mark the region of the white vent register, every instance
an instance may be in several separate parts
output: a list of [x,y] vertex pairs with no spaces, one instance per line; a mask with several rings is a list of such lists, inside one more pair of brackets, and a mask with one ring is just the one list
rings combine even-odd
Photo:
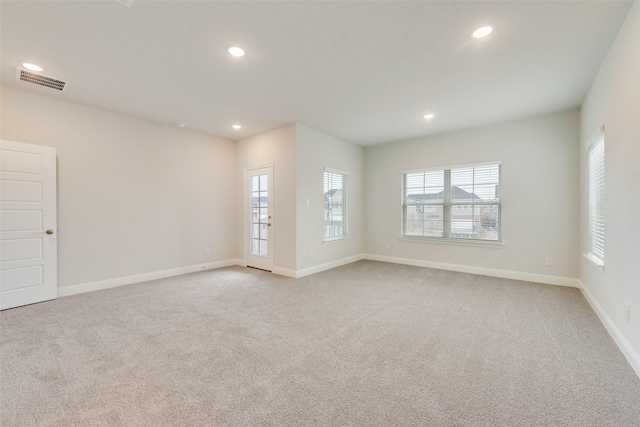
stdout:
[[30,71],[17,67],[16,70],[16,79],[21,81],[46,87],[56,90],[61,91],[65,91],[69,82],[49,76],[43,74]]

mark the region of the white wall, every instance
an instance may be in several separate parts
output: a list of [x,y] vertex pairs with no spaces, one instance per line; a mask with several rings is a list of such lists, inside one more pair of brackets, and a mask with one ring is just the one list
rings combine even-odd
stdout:
[[[297,161],[297,269],[300,270],[361,255],[363,251],[363,163],[364,159],[363,148],[337,139],[302,125],[296,125],[297,135],[296,157]],[[324,166],[349,172],[347,188],[348,232],[349,238],[324,244],[323,176]]]
[[[581,256],[580,277],[585,286],[633,348],[636,355],[640,355],[640,122],[640,3],[635,1],[582,106],[581,114],[580,183],[581,202],[580,206],[581,218],[580,249],[583,254],[588,250],[587,220],[588,216],[588,152],[585,145],[604,123],[605,128],[605,269],[602,273]],[[631,321],[626,321],[625,304],[631,304]]]
[[289,125],[246,139],[237,142],[236,168],[236,205],[238,221],[236,228],[236,257],[244,260],[245,229],[243,196],[244,198],[244,175],[247,168],[268,164],[273,164],[273,181],[274,201],[275,205],[272,216],[274,255],[274,272],[285,270],[296,271],[296,125]]
[[[379,146],[367,147],[365,153],[365,251],[369,254],[460,265],[573,278],[578,277],[578,174],[579,110],[570,110],[511,122]],[[502,225],[503,247],[484,247],[444,243],[417,243],[398,240],[401,233],[401,170],[484,162],[493,160],[502,160]],[[555,266],[545,266],[547,256],[554,257]]]
[[[2,87],[1,99],[2,139],[56,147],[58,160],[58,223],[59,287],[67,286],[234,258],[235,198],[235,146],[231,141],[7,87]],[[210,248],[210,255],[204,256],[204,248]]]

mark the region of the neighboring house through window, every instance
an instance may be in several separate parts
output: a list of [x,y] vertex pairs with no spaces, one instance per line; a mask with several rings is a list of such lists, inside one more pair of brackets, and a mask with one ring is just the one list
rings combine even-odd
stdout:
[[501,242],[500,222],[501,218],[500,179],[501,166],[499,162],[490,163],[447,168],[429,169],[403,172],[403,236],[410,237],[445,239],[463,239]]
[[347,205],[346,201],[348,172],[338,170],[325,167],[324,172],[324,240],[335,240],[347,237],[348,228],[347,227]]

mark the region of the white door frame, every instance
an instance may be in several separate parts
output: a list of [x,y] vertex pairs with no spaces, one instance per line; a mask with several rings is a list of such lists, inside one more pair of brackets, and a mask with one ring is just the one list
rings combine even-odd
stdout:
[[0,309],[6,309],[53,299],[57,298],[57,221],[56,154],[55,148],[12,141],[0,140],[0,183],[3,192],[0,209],[3,219],[0,231],[0,243],[2,247],[2,257],[0,261]]
[[[245,168],[244,175],[243,207],[244,213],[244,220],[243,224],[244,232],[244,261],[247,266],[254,267],[269,271],[273,271],[274,259],[274,210],[275,206],[273,202],[274,198],[274,168],[272,163]],[[250,250],[251,234],[250,230],[252,210],[251,199],[251,187],[250,176],[263,172],[269,174],[268,191],[268,206],[269,222],[271,225],[267,227],[268,255],[265,257],[261,256],[251,255]]]

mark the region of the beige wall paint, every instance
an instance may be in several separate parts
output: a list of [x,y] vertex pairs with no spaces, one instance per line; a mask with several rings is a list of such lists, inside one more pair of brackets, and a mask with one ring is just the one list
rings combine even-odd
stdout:
[[[235,147],[232,141],[206,135],[7,87],[2,87],[1,99],[2,139],[56,147],[58,159],[58,217],[59,287],[72,285],[234,258],[235,201]],[[204,248],[210,248],[210,255],[204,256]]]
[[[578,174],[579,110],[570,110],[511,122],[390,144],[365,148],[365,251],[371,254],[573,278],[578,276]],[[502,160],[502,220],[503,248],[439,243],[417,243],[398,240],[401,233],[401,171],[405,170],[493,161]],[[547,256],[554,257],[555,266],[545,266]]]
[[[605,268],[603,273],[581,256],[580,277],[584,284],[635,350],[636,354],[640,354],[640,274],[638,269],[640,262],[640,3],[635,1],[583,104],[581,112],[580,185],[581,202],[580,206],[581,218],[580,249],[583,254],[588,250],[588,153],[586,145],[601,125],[605,125]],[[625,314],[625,304],[631,304],[631,320],[627,322]]]
[[283,269],[296,270],[296,125],[288,125],[253,137],[238,141],[236,157],[236,206],[238,222],[236,228],[236,258],[244,259],[245,232],[244,209],[243,199],[244,195],[244,173],[247,168],[268,164],[273,164],[273,185],[275,206],[272,217],[274,254],[274,267]]
[[[297,135],[296,157],[297,161],[297,218],[297,269],[299,270],[363,254],[363,182],[364,152],[363,148],[337,139],[302,125],[296,125]],[[323,176],[324,166],[349,172],[347,188],[348,232],[350,238],[329,243],[324,243]]]

